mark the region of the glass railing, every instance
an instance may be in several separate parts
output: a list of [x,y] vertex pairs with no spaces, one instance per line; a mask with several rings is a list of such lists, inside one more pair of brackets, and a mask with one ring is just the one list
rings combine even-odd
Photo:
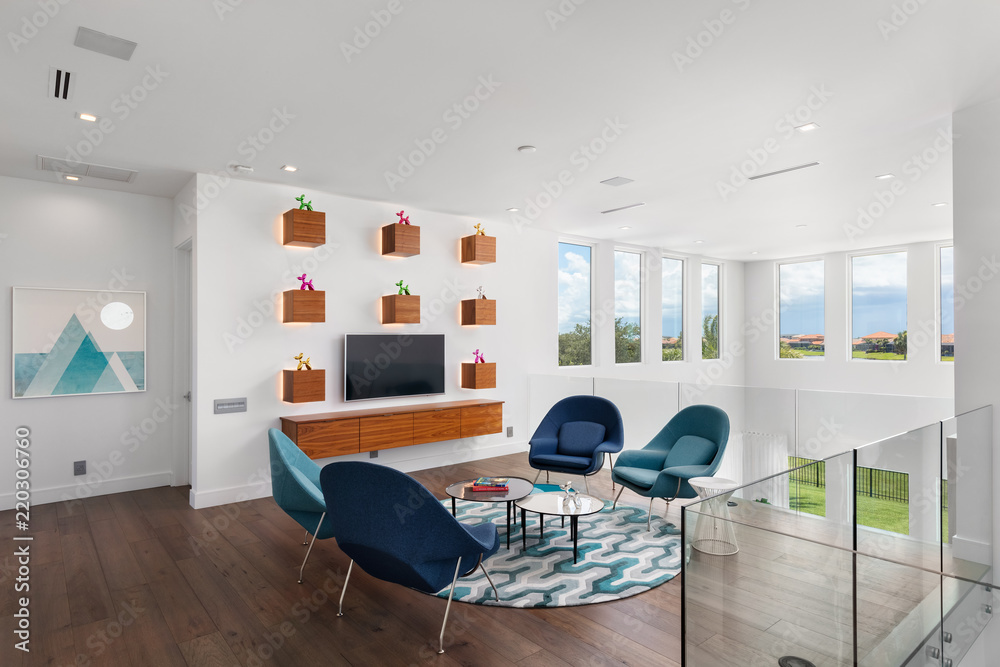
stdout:
[[[875,414],[855,401],[820,402],[818,395],[807,397],[813,415],[826,413],[842,430],[826,424],[833,437],[802,436],[804,400],[798,395],[795,455],[802,465],[745,484],[716,482],[717,495],[687,503],[682,512],[683,566],[683,664],[693,667],[780,663],[781,658],[797,657],[817,665],[957,666],[992,616],[992,407],[986,407],[835,453],[829,451],[845,432],[851,438],[877,427]],[[754,449],[774,447],[743,435],[742,461],[755,457]],[[900,409],[903,396],[882,402]],[[893,414],[886,422],[896,426],[902,418]]]

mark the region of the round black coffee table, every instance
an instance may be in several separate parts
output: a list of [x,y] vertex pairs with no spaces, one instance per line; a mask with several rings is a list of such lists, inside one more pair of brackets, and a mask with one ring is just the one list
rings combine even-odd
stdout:
[[510,477],[508,481],[508,491],[503,493],[472,491],[471,486],[475,479],[464,480],[454,483],[447,487],[445,491],[452,498],[452,514],[456,516],[456,499],[479,502],[490,503],[504,502],[506,506],[507,534],[507,548],[510,548],[510,533],[512,515],[516,525],[516,514],[513,510],[513,503],[529,495],[533,489],[533,485],[531,481],[522,478]]

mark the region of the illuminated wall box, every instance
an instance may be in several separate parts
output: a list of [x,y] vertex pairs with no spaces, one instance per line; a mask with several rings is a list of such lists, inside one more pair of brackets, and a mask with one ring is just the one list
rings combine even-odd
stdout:
[[145,292],[121,292],[19,287],[13,287],[12,346],[13,358],[12,394],[14,398],[44,397],[89,394],[145,392],[145,329],[146,319]]

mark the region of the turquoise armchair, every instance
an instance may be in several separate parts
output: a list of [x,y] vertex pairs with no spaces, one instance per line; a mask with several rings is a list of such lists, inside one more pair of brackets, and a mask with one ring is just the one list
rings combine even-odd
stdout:
[[728,415],[717,407],[706,405],[692,405],[678,412],[645,447],[639,450],[628,450],[621,453],[612,471],[612,479],[622,487],[615,500],[615,506],[625,488],[650,499],[650,518],[653,498],[663,498],[668,503],[677,498],[695,498],[697,494],[688,482],[691,478],[713,475],[720,467],[729,437],[730,425]]

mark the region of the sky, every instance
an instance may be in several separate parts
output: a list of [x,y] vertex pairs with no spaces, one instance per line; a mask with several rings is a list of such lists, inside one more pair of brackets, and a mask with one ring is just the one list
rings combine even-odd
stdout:
[[[718,314],[719,302],[718,290],[719,278],[719,266],[711,264],[702,264],[702,322],[705,317],[714,316]],[[701,330],[701,322],[697,328]]]
[[880,331],[896,334],[907,329],[906,313],[907,257],[905,252],[859,256],[852,258],[852,337],[857,338]]
[[662,319],[662,334],[664,338],[679,337],[682,332],[683,318],[683,268],[684,264],[682,260],[669,258],[662,258],[662,301],[661,305]]
[[782,337],[805,334],[818,334],[825,335],[824,322],[824,260],[817,261],[781,264],[779,268],[779,287],[780,297],[779,330]]
[[642,256],[638,253],[622,251],[615,251],[614,255],[615,295],[615,319],[621,317],[626,322],[640,325],[641,311],[641,262]]
[[566,333],[572,331],[576,324],[590,324],[591,290],[591,247],[565,243],[559,243],[558,276],[558,333]]
[[940,255],[941,290],[941,334],[954,334],[954,295],[953,272],[953,246],[941,248]]

